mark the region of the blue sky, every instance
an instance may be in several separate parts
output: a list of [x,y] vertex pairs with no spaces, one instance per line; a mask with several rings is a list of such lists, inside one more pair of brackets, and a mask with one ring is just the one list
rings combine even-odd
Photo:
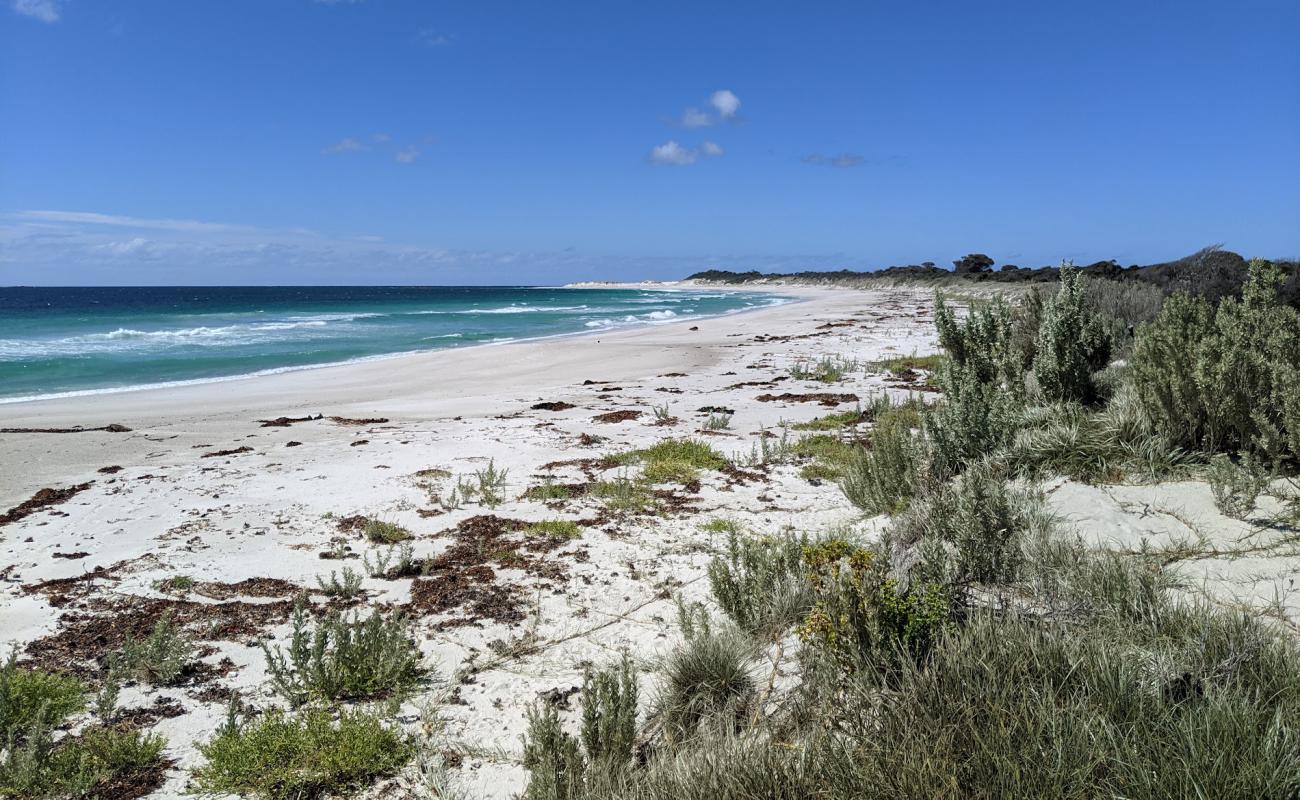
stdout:
[[540,283],[589,278],[673,278],[706,267],[768,270],[872,267],[953,259],[974,250],[1020,266],[1115,258],[1126,264],[1166,260],[1217,242],[1248,255],[1300,256],[1300,2],[947,3],[405,2],[401,0],[5,0],[0,16],[0,284]]

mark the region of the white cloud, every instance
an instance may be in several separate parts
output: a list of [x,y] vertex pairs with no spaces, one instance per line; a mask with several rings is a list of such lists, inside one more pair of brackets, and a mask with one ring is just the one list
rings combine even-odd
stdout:
[[698,154],[691,149],[683,147],[673,139],[663,144],[653,147],[649,156],[651,161],[658,164],[684,165],[693,164],[698,158]]
[[710,98],[710,103],[724,119],[729,119],[735,116],[739,109],[741,102],[737,96],[730,90],[723,89],[714,92]]
[[649,155],[649,160],[656,164],[682,166],[693,164],[703,157],[714,157],[723,155],[723,149],[714,142],[707,141],[697,148],[689,148],[683,146],[675,140],[670,140],[666,143],[653,147]]
[[61,15],[60,0],[11,0],[11,7],[15,13],[34,18],[43,22],[50,23],[59,22]]
[[453,41],[454,37],[448,34],[441,33],[433,28],[426,28],[420,30],[417,34],[417,40],[424,45],[430,47],[436,47],[450,45]]
[[371,138],[373,142],[380,143],[387,143],[391,138],[389,134],[382,132],[375,132]]
[[394,156],[396,161],[400,163],[407,164],[413,163],[419,157],[420,153],[419,149],[412,145],[410,145],[398,151]]
[[320,150],[324,154],[335,154],[359,151],[368,149],[369,148],[358,140],[352,137],[347,137],[339,141],[324,147]]
[[27,210],[18,212],[15,216],[31,221],[67,224],[85,224],[196,233],[201,232],[211,233],[250,230],[248,227],[188,220],[142,218],[118,215],[108,215],[99,213],[50,210]]
[[846,152],[838,154],[828,155],[816,153],[805,156],[802,161],[807,164],[818,166],[828,166],[836,168],[850,168],[862,165],[865,161],[863,156]]
[[711,115],[696,108],[692,107],[686,110],[682,115],[680,121],[683,126],[687,128],[707,127],[715,124],[715,120]]

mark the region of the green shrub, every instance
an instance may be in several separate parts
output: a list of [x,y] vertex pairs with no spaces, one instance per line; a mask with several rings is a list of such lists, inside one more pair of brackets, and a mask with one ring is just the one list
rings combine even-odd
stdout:
[[943,401],[928,407],[923,416],[923,425],[931,449],[933,474],[937,479],[957,474],[969,464],[1006,447],[1013,439],[1023,411],[1020,395],[1003,385],[980,381],[978,368],[953,360],[941,373],[941,383],[944,393]]
[[1152,284],[1128,280],[1124,281],[1084,276],[1081,281],[1085,305],[1094,316],[1099,319],[1112,343],[1113,356],[1125,356],[1131,351],[1133,339],[1137,327],[1156,319],[1167,297],[1160,288]]
[[1283,276],[1273,264],[1258,260],[1250,263],[1250,276],[1240,299],[1225,298],[1216,309],[1200,299],[1178,294],[1170,298],[1155,321],[1139,330],[1131,362],[1132,382],[1159,432],[1184,448],[1220,452],[1252,451],[1268,460],[1297,457],[1300,449],[1300,314],[1278,300],[1277,287]]
[[0,758],[0,796],[22,798],[34,800],[102,797],[102,790],[117,791],[113,784],[139,770],[160,767],[165,740],[133,730],[98,727],[88,729],[79,735],[66,737],[55,743],[49,725],[38,724],[26,731],[21,742],[12,742]]
[[861,443],[831,434],[805,435],[788,448],[790,454],[803,459],[811,459],[815,471],[807,470],[802,473],[807,477],[814,476],[820,478],[834,480],[838,479],[847,465],[851,463],[861,449]]
[[1091,376],[1108,364],[1111,352],[1111,342],[1101,321],[1087,307],[1080,281],[1080,272],[1069,266],[1062,266],[1060,273],[1060,289],[1046,302],[1042,315],[1033,367],[1040,391],[1048,401],[1092,403],[1098,399],[1098,389]]
[[886,412],[878,416],[871,432],[871,447],[857,449],[854,456],[843,469],[840,480],[841,488],[849,501],[869,514],[892,514],[903,510],[920,489],[926,455],[924,442],[912,429],[915,415],[908,410],[900,413]]
[[314,698],[326,700],[351,700],[401,697],[418,682],[423,672],[419,648],[413,641],[408,623],[400,616],[388,618],[376,613],[363,620],[357,614],[349,618],[341,614],[327,615],[309,632],[307,611],[301,606],[294,611],[291,638],[287,651],[262,643],[269,676],[274,688],[296,707]]
[[599,481],[591,486],[590,494],[601,501],[608,510],[628,513],[653,513],[657,508],[656,499],[643,480],[635,479],[622,475],[609,480]]
[[667,462],[684,464],[697,469],[721,469],[728,464],[728,460],[708,443],[690,439],[665,439],[648,448],[625,452],[611,457],[614,463],[622,465],[637,463]]
[[795,362],[789,369],[790,376],[797,380],[811,380],[826,383],[832,383],[841,380],[848,374],[859,368],[858,361],[837,356],[825,356],[815,361],[807,359],[801,359]]
[[527,529],[528,534],[546,536],[558,539],[571,539],[579,537],[581,533],[579,526],[576,522],[569,520],[553,519],[532,523]]
[[799,631],[810,656],[834,665],[839,672],[851,674],[866,670],[888,674],[896,670],[901,659],[924,659],[950,618],[950,601],[944,588],[935,583],[915,583],[904,589],[872,552],[834,539],[806,549],[805,562],[810,571],[814,607]]
[[170,612],[165,612],[156,623],[150,634],[143,640],[127,638],[119,659],[120,667],[126,675],[153,685],[171,685],[181,678],[195,653],[195,645],[179,626],[172,622]]
[[600,785],[620,774],[631,763],[635,743],[638,688],[636,677],[629,660],[624,659],[619,666],[595,674],[587,673],[581,692],[582,722],[580,736],[576,738],[563,731],[555,708],[550,705],[530,708],[528,712],[529,727],[525,737],[523,763],[532,773],[524,797],[530,800],[564,800],[586,796],[590,784]]
[[802,618],[810,605],[809,590],[803,574],[802,554],[807,542],[803,537],[749,538],[731,530],[726,555],[713,558],[708,570],[711,591],[717,604],[739,629],[749,634],[765,637],[777,637]]
[[887,371],[896,376],[900,376],[914,370],[924,370],[930,372],[936,372],[946,359],[944,354],[930,354],[922,356],[914,354],[907,356],[900,356],[883,359],[872,364],[877,368]]
[[236,794],[271,800],[294,800],[346,793],[397,772],[411,756],[411,746],[402,734],[384,724],[377,716],[361,711],[341,711],[336,721],[328,710],[314,706],[293,717],[272,709],[252,723],[240,724],[232,720],[199,749],[206,762],[193,771],[193,789],[204,794]]
[[553,479],[548,479],[541,484],[530,487],[524,494],[525,499],[543,502],[570,499],[571,493],[567,486],[554,483]]
[[85,707],[84,686],[73,677],[17,666],[15,653],[11,653],[0,667],[0,743],[7,742],[16,734],[37,726],[52,726]]
[[988,385],[997,385],[1018,396],[1023,393],[1023,376],[1026,365],[1022,355],[1013,344],[1014,329],[1011,310],[1000,296],[979,308],[972,308],[965,320],[959,322],[955,314],[940,295],[936,295],[935,325],[941,345],[949,356],[948,362],[943,363],[939,371],[941,375],[950,364],[955,364],[962,373],[970,373],[976,382]]
[[342,578],[333,570],[327,579],[319,575],[316,578],[320,591],[327,596],[347,600],[355,599],[365,594],[362,585],[363,578],[361,574],[346,566],[342,569]]
[[969,470],[953,482],[947,483],[917,502],[896,523],[891,533],[894,543],[902,545],[918,545],[924,540],[942,543],[949,552],[948,565],[952,572],[950,580],[956,583],[1007,584],[1018,578],[1022,555],[1022,540],[1025,533],[1048,524],[1044,514],[1030,496],[1010,488],[1006,482],[984,466]]
[[391,522],[372,518],[366,520],[364,528],[364,535],[371,542],[377,544],[394,544],[411,539],[412,535],[409,530],[398,524]]
[[1219,454],[1211,459],[1207,472],[1207,476],[1216,506],[1224,515],[1238,519],[1245,519],[1254,508],[1257,498],[1267,489],[1270,482],[1270,473],[1249,453],[1244,453],[1235,464],[1227,455]]

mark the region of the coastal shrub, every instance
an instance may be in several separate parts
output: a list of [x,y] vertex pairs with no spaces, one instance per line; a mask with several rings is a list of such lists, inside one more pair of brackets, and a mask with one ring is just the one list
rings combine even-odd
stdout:
[[504,492],[508,477],[508,470],[496,468],[494,459],[490,459],[488,465],[484,468],[476,470],[473,474],[473,489],[467,494],[465,489],[460,492],[462,497],[476,496],[480,504],[489,508],[494,508],[504,502]]
[[702,614],[693,616],[687,609],[683,614],[683,642],[668,655],[659,668],[660,690],[655,702],[655,716],[662,724],[665,737],[670,744],[679,745],[696,737],[704,725],[710,731],[736,730],[748,713],[756,694],[756,681],[751,667],[755,649],[749,640],[732,627],[714,628]]
[[611,456],[612,463],[623,465],[628,465],[636,463],[672,462],[684,464],[697,469],[721,469],[727,465],[727,459],[709,444],[693,439],[665,439],[647,448],[625,452]]
[[959,473],[970,463],[1007,446],[1014,437],[1023,409],[1019,394],[998,383],[988,383],[979,379],[979,367],[954,361],[940,371],[944,400],[927,408],[923,415],[923,427],[930,446],[932,468],[935,478],[941,478]]
[[1245,519],[1255,507],[1256,500],[1267,489],[1270,482],[1270,473],[1249,453],[1242,453],[1237,463],[1224,454],[1215,455],[1209,462],[1207,475],[1216,507],[1225,515],[1237,519]]
[[205,762],[192,772],[194,790],[206,794],[235,794],[268,800],[293,800],[343,794],[363,787],[384,776],[395,774],[411,757],[411,747],[405,736],[366,711],[341,711],[337,719],[325,708],[311,707],[293,717],[273,708],[253,722],[240,722],[232,717],[209,742],[198,746]]
[[1082,295],[1085,306],[1103,326],[1112,344],[1112,356],[1127,356],[1130,352],[1137,328],[1155,319],[1163,306],[1166,295],[1160,288],[1151,284],[1130,280],[1116,280],[1085,276],[1081,278]]
[[1027,369],[1032,366],[1036,357],[1039,333],[1043,316],[1045,291],[1036,287],[1026,291],[1012,310],[1011,331],[1008,344],[1022,365]]
[[802,477],[835,480],[839,478],[843,470],[854,459],[862,444],[846,437],[832,434],[813,434],[801,437],[790,446],[789,453],[797,458],[813,461],[801,471]]
[[553,479],[547,478],[543,483],[530,487],[524,493],[524,499],[543,502],[568,500],[571,496],[571,492],[567,486],[555,483]]
[[631,663],[625,658],[618,666],[594,674],[587,672],[581,692],[582,720],[580,735],[575,737],[563,731],[553,705],[534,706],[528,710],[529,727],[524,739],[523,764],[532,773],[524,797],[528,800],[564,800],[589,796],[589,785],[613,778],[628,766],[632,759],[635,742],[638,684]]
[[52,726],[84,707],[84,686],[73,677],[19,666],[16,661],[16,653],[11,652],[0,667],[0,743],[6,742],[19,733],[37,726]]
[[979,465],[920,499],[897,520],[891,531],[892,541],[897,544],[919,545],[925,540],[942,544],[948,552],[947,563],[951,572],[950,581],[954,583],[1007,584],[1017,580],[1022,560],[1022,543],[1025,533],[1049,524],[1043,512],[1032,496],[1012,489],[1006,481],[985,465]]
[[545,536],[557,539],[571,539],[579,537],[581,533],[579,525],[572,520],[552,519],[531,523],[527,529],[528,534]]
[[839,540],[828,540],[806,548],[804,561],[809,572],[814,606],[799,630],[810,660],[820,660],[846,675],[868,670],[884,674],[895,672],[901,660],[924,659],[950,617],[950,602],[945,589],[936,583],[915,583],[905,588],[891,575],[888,567],[870,550]]
[[1070,266],[1061,266],[1059,290],[1044,304],[1033,366],[1040,393],[1050,402],[1069,402],[1092,403],[1098,399],[1098,389],[1091,376],[1108,363],[1111,352],[1111,341],[1100,319],[1090,311],[1085,301],[1079,271]]
[[153,685],[172,685],[181,678],[195,653],[194,643],[172,619],[169,610],[161,616],[148,636],[143,639],[127,638],[119,657],[120,668],[125,675]]
[[841,473],[840,484],[847,499],[857,507],[870,514],[892,514],[902,510],[920,490],[926,453],[924,441],[912,428],[920,423],[911,409],[885,412],[877,417],[871,431],[871,447],[858,448]]
[[362,583],[363,579],[362,575],[349,567],[344,566],[341,578],[335,571],[331,571],[328,580],[321,575],[316,576],[317,583],[321,592],[327,596],[347,600],[354,599],[363,595]]
[[388,521],[370,518],[366,520],[364,527],[364,536],[371,542],[377,544],[394,544],[411,539],[412,535],[409,530],[398,524]]
[[1295,459],[1300,451],[1300,356],[1300,317],[1295,309],[1281,303],[1276,292],[1283,275],[1269,261],[1253,261],[1241,299],[1225,298],[1216,309],[1204,300],[1186,295],[1171,296],[1155,321],[1139,330],[1131,361],[1131,381],[1158,430],[1174,442],[1188,449],[1215,452],[1252,451],[1267,459]]
[[607,510],[627,513],[652,513],[658,508],[656,499],[643,480],[635,479],[625,475],[621,475],[592,484],[590,494],[601,501]]
[[731,529],[725,554],[715,557],[710,564],[708,574],[712,595],[722,610],[738,628],[748,634],[768,638],[778,636],[801,619],[809,607],[810,599],[802,561],[806,537],[746,537]]
[[162,752],[166,742],[160,737],[136,730],[101,727],[92,727],[75,736],[67,736],[55,743],[50,723],[38,722],[26,731],[19,742],[11,739],[7,748],[0,756],[0,796],[40,800],[93,799],[117,791],[117,785],[150,780],[142,772],[162,769]]
[[363,555],[362,563],[367,575],[372,578],[383,579],[392,579],[417,575],[421,565],[414,556],[413,547],[406,541],[397,546],[382,550],[377,549]]
[[724,430],[730,427],[731,420],[733,415],[728,413],[713,412],[705,420],[702,427],[706,431],[715,431]]
[[[964,320],[959,321],[954,311],[945,301],[942,295],[936,294],[935,324],[941,345],[952,363],[944,362],[941,367],[957,366],[959,375],[969,373],[975,382],[986,385],[996,385],[1017,396],[1022,395],[1024,387],[1023,376],[1026,365],[1022,355],[1013,345],[1014,328],[1011,309],[1000,296],[978,308],[971,309]],[[945,371],[942,367],[939,371],[941,376]]]
[[401,616],[385,617],[376,612],[364,620],[358,615],[329,614],[310,630],[306,609],[299,605],[293,614],[291,638],[287,650],[262,643],[270,681],[274,689],[296,707],[316,698],[334,701],[401,697],[418,682],[423,673],[420,651],[412,638],[409,623]]

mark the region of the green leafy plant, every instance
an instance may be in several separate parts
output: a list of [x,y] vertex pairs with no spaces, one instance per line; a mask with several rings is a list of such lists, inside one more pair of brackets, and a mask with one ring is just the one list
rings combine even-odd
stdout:
[[214,738],[198,747],[206,761],[192,772],[194,789],[204,794],[235,794],[270,800],[288,800],[346,794],[379,778],[396,773],[410,758],[412,750],[407,738],[374,715],[363,711],[341,711],[337,719],[326,709],[312,706],[293,717],[271,709],[254,722],[242,723],[233,716]]
[[181,678],[195,653],[195,647],[192,641],[178,625],[174,623],[169,610],[161,616],[148,636],[143,639],[127,638],[120,655],[120,663],[123,674],[153,685],[171,685]]
[[412,638],[409,625],[403,617],[385,617],[376,613],[362,620],[359,615],[330,614],[321,619],[314,629],[309,629],[307,610],[300,605],[293,614],[291,638],[287,650],[262,643],[271,685],[294,706],[302,705],[312,699],[335,701],[401,697],[418,682],[423,673],[419,648]]
[[807,584],[804,579],[803,550],[807,543],[805,538],[746,537],[730,529],[725,554],[714,558],[709,566],[708,575],[713,597],[723,611],[739,629],[747,633],[764,637],[778,636],[796,623],[806,612],[810,603]]
[[858,449],[841,473],[841,487],[848,500],[869,514],[896,513],[904,509],[921,488],[927,455],[924,440],[913,429],[915,415],[906,411],[897,412],[888,411],[878,416],[871,432],[871,447]]
[[51,726],[84,707],[84,686],[73,677],[22,667],[17,664],[15,651],[11,653],[0,667],[0,742],[7,741],[17,733],[40,725]]
[[328,578],[318,575],[316,579],[320,591],[327,596],[347,600],[355,599],[366,594],[362,588],[363,576],[349,567],[344,566],[341,577],[332,570]]
[[1043,309],[1033,368],[1040,392],[1048,401],[1092,403],[1098,399],[1098,389],[1092,375],[1108,363],[1112,348],[1111,340],[1101,320],[1088,308],[1080,282],[1080,273],[1070,265],[1062,265],[1060,272],[1060,289],[1048,299]]
[[366,520],[364,527],[364,534],[367,540],[376,544],[395,544],[412,538],[411,532],[404,527],[394,522],[371,518]]

